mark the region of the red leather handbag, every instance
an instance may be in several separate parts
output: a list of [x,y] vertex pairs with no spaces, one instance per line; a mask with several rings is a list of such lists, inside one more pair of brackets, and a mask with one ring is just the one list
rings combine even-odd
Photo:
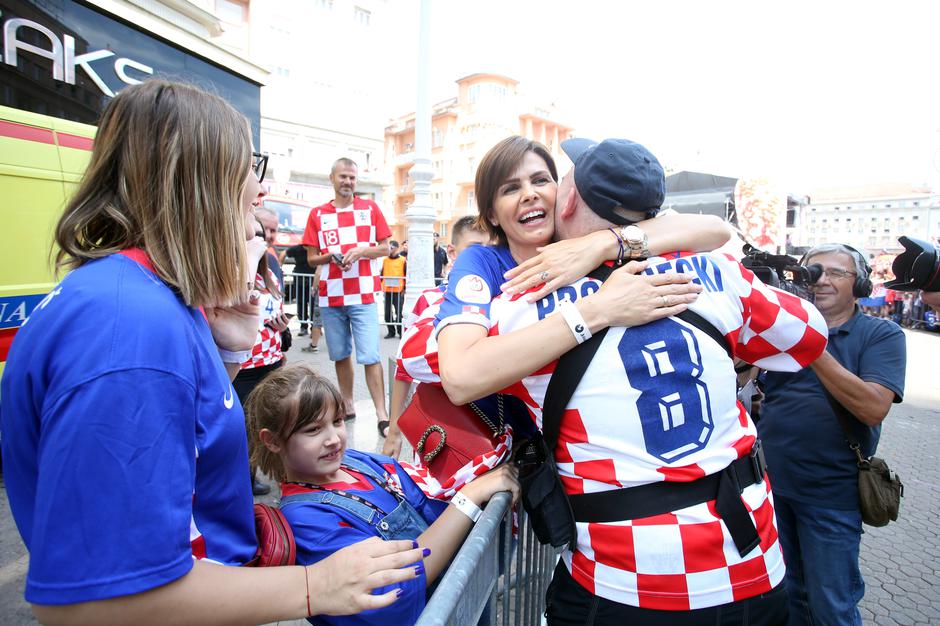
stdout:
[[503,401],[502,395],[498,396],[498,415],[495,422],[471,402],[463,407],[452,404],[441,386],[432,384],[419,384],[410,404],[399,417],[398,426],[432,476],[442,483],[479,455],[495,450],[497,437],[504,432]]
[[296,546],[294,537],[285,517],[279,509],[263,504],[254,504],[254,514],[258,545],[255,556],[247,565],[257,567],[264,567],[294,565],[296,560]]

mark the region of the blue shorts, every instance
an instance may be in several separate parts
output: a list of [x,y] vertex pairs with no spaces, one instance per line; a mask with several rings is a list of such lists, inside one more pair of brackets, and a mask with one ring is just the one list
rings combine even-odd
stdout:
[[369,365],[379,363],[381,359],[379,348],[379,330],[377,306],[373,303],[320,308],[330,361],[344,360],[351,355],[353,339],[355,342],[356,362],[361,365]]

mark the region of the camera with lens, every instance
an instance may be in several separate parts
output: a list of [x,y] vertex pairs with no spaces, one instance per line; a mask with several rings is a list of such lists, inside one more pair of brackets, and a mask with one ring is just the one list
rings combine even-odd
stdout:
[[794,256],[772,254],[756,248],[750,244],[746,243],[743,247],[744,256],[741,260],[741,264],[754,273],[757,278],[767,285],[793,294],[812,303],[815,299],[814,293],[810,290],[810,286],[816,283],[823,273],[822,265],[814,264],[804,268]]
[[934,244],[918,239],[902,236],[898,238],[905,250],[894,259],[892,266],[892,272],[896,278],[885,283],[886,288],[898,291],[912,291],[921,290],[929,292],[935,292],[940,291],[940,252]]

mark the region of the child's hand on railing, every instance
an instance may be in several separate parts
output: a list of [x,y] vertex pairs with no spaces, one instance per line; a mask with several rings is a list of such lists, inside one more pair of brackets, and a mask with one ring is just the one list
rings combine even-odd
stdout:
[[502,491],[509,491],[512,495],[513,503],[517,502],[520,496],[520,486],[518,480],[518,471],[515,466],[509,463],[504,463],[466,484],[460,491],[480,508],[495,494]]

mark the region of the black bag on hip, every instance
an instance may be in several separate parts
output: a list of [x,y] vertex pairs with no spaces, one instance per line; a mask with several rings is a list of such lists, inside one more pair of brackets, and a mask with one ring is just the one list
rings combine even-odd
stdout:
[[874,456],[867,460],[860,457],[858,467],[859,471],[858,478],[859,502],[863,522],[871,526],[880,527],[898,519],[900,501],[903,496],[903,485],[897,474],[890,470],[885,460]]
[[519,471],[519,481],[521,486],[523,507],[528,515],[534,534],[541,543],[559,547],[567,545],[573,549],[577,538],[575,522],[570,503],[562,485],[554,459],[541,434],[537,433],[517,449],[513,460]]

